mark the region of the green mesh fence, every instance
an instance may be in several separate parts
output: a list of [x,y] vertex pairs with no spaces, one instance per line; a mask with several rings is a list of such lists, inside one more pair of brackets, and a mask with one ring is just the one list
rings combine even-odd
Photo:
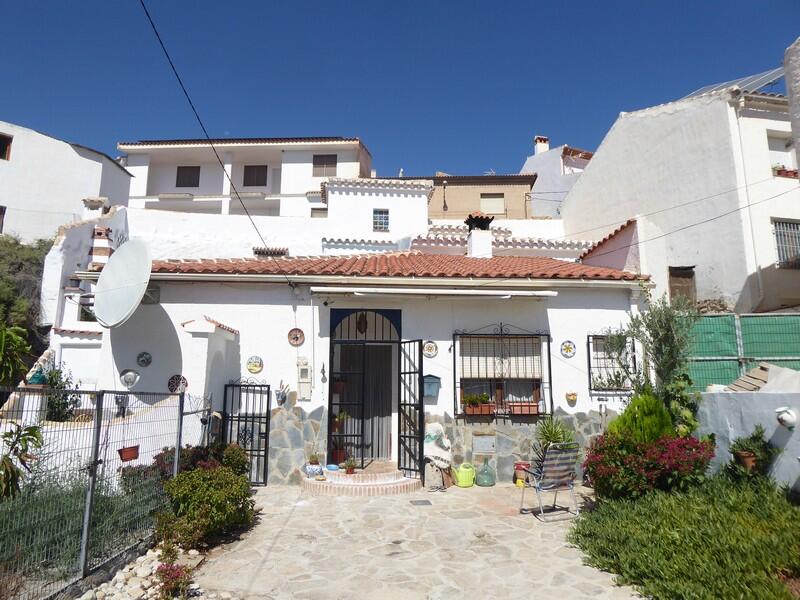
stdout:
[[[689,373],[694,383],[694,390],[702,391],[710,384],[728,385],[748,370],[765,361],[778,366],[800,370],[800,315],[705,315],[695,326],[690,350]],[[737,329],[741,340],[741,351],[737,339]]]

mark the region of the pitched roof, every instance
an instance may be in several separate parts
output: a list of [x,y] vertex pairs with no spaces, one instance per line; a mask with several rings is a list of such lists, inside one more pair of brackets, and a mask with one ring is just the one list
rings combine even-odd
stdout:
[[432,176],[408,176],[388,177],[384,179],[393,179],[405,181],[423,180],[432,181],[436,185],[441,185],[445,180],[448,184],[459,185],[496,185],[521,184],[533,186],[537,178],[537,173],[528,173],[526,174],[499,174],[477,175],[454,175],[436,174]]
[[602,267],[597,267],[544,257],[502,256],[483,258],[412,252],[397,252],[365,255],[254,259],[250,258],[234,259],[210,259],[158,260],[153,262],[152,273],[169,274],[231,274],[388,277],[447,278],[556,279],[587,280],[630,281],[648,278],[633,273]]
[[579,261],[587,257],[598,248],[618,235],[629,227],[636,224],[636,219],[630,219],[608,234],[603,238],[593,244],[582,253],[579,258]]

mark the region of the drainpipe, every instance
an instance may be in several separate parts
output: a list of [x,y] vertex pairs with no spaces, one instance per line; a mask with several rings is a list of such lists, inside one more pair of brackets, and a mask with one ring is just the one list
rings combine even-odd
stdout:
[[751,304],[751,311],[755,313],[763,301],[765,296],[762,270],[758,258],[753,221],[750,193],[750,188],[744,154],[744,146],[742,138],[740,119],[740,110],[744,104],[744,99],[740,90],[736,90],[738,101],[735,106],[737,131],[744,184],[751,241],[756,270],[758,293],[756,301]]

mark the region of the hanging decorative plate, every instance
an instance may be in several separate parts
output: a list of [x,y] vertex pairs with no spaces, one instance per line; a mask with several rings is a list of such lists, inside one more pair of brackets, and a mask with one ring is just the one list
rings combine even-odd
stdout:
[[290,344],[294,347],[298,347],[302,345],[305,339],[304,332],[299,328],[294,328],[289,331],[288,336],[288,340]]
[[260,373],[263,369],[263,361],[261,357],[255,355],[248,358],[246,365],[248,372],[255,374]]
[[438,352],[438,347],[436,343],[432,340],[424,341],[422,350],[423,354],[426,358],[433,358],[437,356]]
[[362,334],[362,335],[366,333],[368,326],[367,316],[365,312],[363,312],[358,315],[356,323],[356,328],[358,333]]
[[571,358],[575,356],[576,352],[576,346],[574,342],[569,340],[567,340],[561,343],[560,351],[563,357],[567,358]]
[[152,361],[152,357],[150,353],[146,352],[142,352],[137,355],[136,361],[138,365],[142,367],[148,367]]
[[168,390],[172,393],[177,393],[182,387],[184,391],[188,388],[188,383],[187,379],[183,376],[179,374],[175,374],[169,378],[168,383]]

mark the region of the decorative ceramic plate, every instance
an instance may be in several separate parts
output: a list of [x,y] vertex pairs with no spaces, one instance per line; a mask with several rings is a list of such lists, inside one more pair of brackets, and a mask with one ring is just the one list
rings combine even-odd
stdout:
[[438,347],[436,343],[432,340],[424,341],[422,350],[423,354],[426,358],[433,358],[437,356],[438,352]]
[[182,385],[184,392],[188,387],[188,383],[187,379],[183,376],[179,374],[175,374],[169,378],[168,383],[168,389],[171,393],[175,393],[179,391]]
[[150,365],[152,361],[152,357],[150,353],[146,352],[142,352],[137,355],[137,364],[142,367],[146,367]]
[[248,372],[255,374],[260,373],[263,369],[263,361],[261,357],[255,355],[248,358],[246,365]]
[[288,336],[288,340],[290,344],[295,347],[301,346],[304,342],[305,338],[304,333],[300,328],[294,328],[289,331]]
[[576,347],[575,343],[569,340],[565,340],[567,341],[562,342],[560,349],[562,356],[566,358],[571,358],[575,356],[576,352]]

